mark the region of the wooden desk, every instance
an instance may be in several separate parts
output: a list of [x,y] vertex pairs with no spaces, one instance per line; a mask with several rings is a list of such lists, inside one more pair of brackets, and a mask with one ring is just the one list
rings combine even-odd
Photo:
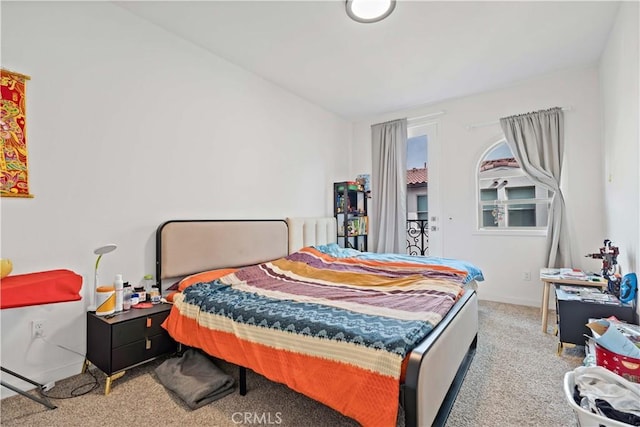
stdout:
[[540,279],[543,285],[543,289],[541,306],[542,318],[542,329],[543,333],[547,333],[548,313],[548,302],[550,291],[550,287],[555,284],[559,284],[583,286],[590,286],[607,287],[607,282],[602,279],[598,282],[587,280],[571,279],[567,279],[559,277],[555,277],[541,276]]

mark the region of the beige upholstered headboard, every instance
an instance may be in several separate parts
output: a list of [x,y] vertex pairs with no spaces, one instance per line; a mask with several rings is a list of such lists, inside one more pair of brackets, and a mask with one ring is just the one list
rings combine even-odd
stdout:
[[288,225],[289,239],[289,253],[295,252],[303,247],[317,245],[322,245],[330,243],[334,243],[337,241],[336,224],[336,219],[333,217],[313,217],[309,218],[287,218],[286,221]]
[[204,271],[221,268],[246,266],[280,258],[305,246],[331,243],[336,241],[336,224],[335,218],[288,218],[284,220],[171,220],[160,225],[156,232],[156,280],[178,278]]

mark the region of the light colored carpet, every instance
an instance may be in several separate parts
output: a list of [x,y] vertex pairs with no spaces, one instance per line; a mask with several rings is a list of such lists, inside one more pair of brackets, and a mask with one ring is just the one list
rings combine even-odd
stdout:
[[[568,348],[561,357],[556,354],[557,337],[541,333],[539,311],[535,308],[481,301],[479,312],[479,332],[477,352],[447,423],[447,427],[508,426],[576,426],[576,420],[564,398],[562,383],[564,373],[582,364],[583,347]],[[110,396],[104,396],[104,375],[98,373],[99,387],[87,394],[69,399],[53,399],[58,409],[50,410],[22,396],[13,396],[0,402],[0,421],[3,426],[95,426],[109,424],[123,426],[158,424],[169,426],[230,426],[273,425],[299,427],[304,426],[357,426],[355,422],[328,408],[279,384],[274,383],[252,372],[247,374],[249,393],[243,397],[236,392],[193,412],[158,382],[153,370],[163,360],[158,360],[128,371],[124,377],[115,381]],[[80,385],[94,380],[87,372],[56,383],[50,394],[57,396],[67,396]],[[225,363],[218,363],[220,367],[237,379],[237,369]]]

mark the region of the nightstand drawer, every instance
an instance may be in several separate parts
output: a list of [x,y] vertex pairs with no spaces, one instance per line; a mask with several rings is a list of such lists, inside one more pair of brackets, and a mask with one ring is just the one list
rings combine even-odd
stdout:
[[111,371],[116,372],[158,356],[175,350],[176,344],[166,332],[165,332],[122,346],[113,349],[112,356],[112,362]]
[[169,311],[157,313],[130,320],[113,325],[112,330],[112,346],[114,349],[121,346],[139,341],[141,337],[148,337],[160,334],[164,331],[161,325],[168,315]]

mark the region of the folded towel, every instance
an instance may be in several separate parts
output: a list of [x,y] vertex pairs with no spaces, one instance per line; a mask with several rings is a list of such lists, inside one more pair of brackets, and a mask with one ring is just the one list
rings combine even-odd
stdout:
[[233,378],[221,370],[206,356],[194,349],[189,349],[179,358],[168,359],[156,368],[155,372],[160,382],[168,389],[175,393],[192,409],[196,409],[208,404],[232,392],[234,388],[234,382]]

